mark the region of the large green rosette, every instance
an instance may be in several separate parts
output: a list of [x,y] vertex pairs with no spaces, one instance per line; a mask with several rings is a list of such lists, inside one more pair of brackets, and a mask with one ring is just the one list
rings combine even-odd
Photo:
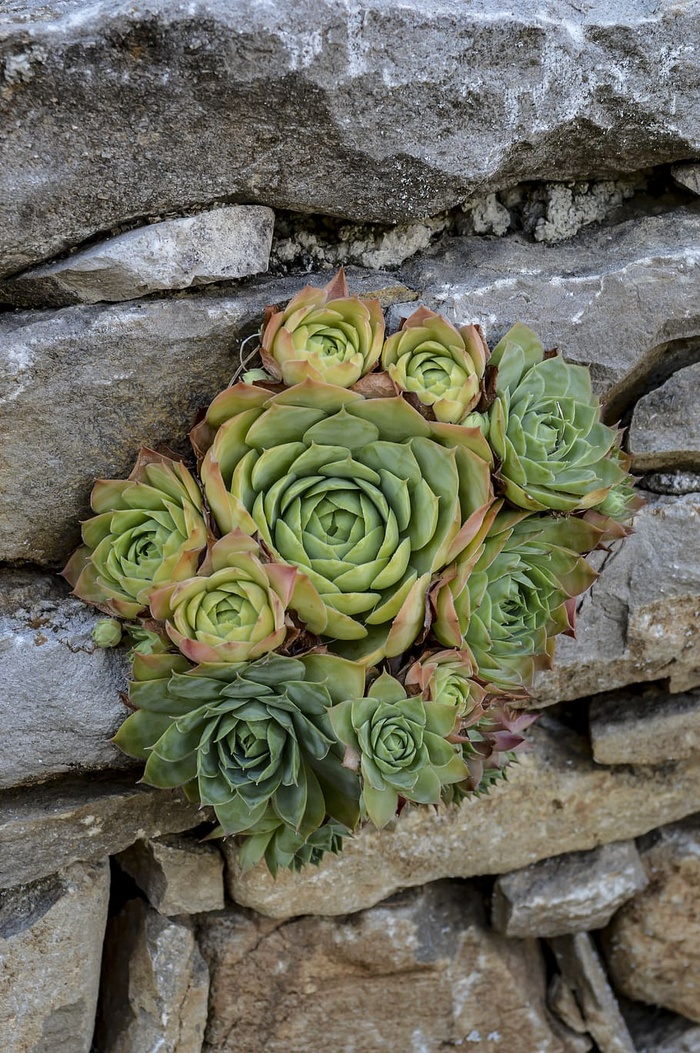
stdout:
[[346,829],[353,829],[359,819],[359,781],[343,764],[343,754],[330,724],[329,711],[333,704],[363,691],[364,672],[360,667],[335,656],[316,654],[297,659],[271,654],[253,663],[205,664],[192,668],[181,655],[136,655],[129,699],[137,709],[125,722],[113,740],[126,753],[146,760],[143,781],[158,787],[183,786],[191,799],[214,808],[223,834],[272,833],[280,840],[279,863],[286,854],[294,858],[328,817]]
[[506,497],[514,506],[532,511],[579,511],[600,505],[611,490],[625,478],[626,472],[617,455],[618,432],[601,422],[598,402],[592,392],[590,375],[587,368],[566,363],[559,354],[547,355],[539,338],[527,326],[517,323],[501,340],[491,355],[490,366],[496,368],[495,398],[487,413],[471,413],[464,419],[465,424],[482,428],[498,460],[498,477]]
[[452,561],[476,533],[492,500],[488,446],[479,430],[427,420],[400,397],[372,399],[336,386],[308,381],[277,394],[258,386],[239,383],[213,401],[204,423],[194,430],[193,441],[200,452],[208,448],[201,470],[206,496],[221,532],[239,528],[252,535],[257,533],[276,561],[299,568],[292,605],[313,632],[335,641],[333,650],[365,664],[402,653],[417,638],[425,623],[427,590],[434,574]]

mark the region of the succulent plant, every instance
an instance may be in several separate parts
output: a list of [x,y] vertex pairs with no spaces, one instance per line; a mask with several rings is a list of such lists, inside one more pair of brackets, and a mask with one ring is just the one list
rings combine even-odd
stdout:
[[111,618],[102,618],[97,622],[92,631],[92,639],[97,646],[106,649],[115,647],[122,641],[122,628],[121,624],[117,619]]
[[193,576],[209,539],[200,490],[185,465],[143,447],[128,480],[98,480],[92,492],[91,503],[95,516],[82,524],[83,546],[76,550],[63,571],[78,597],[112,614],[129,619],[135,619],[148,604],[152,592],[159,586]]
[[460,718],[462,727],[468,717],[470,723],[479,719],[483,714],[483,703],[486,696],[486,690],[474,680],[474,665],[470,656],[466,652],[457,650],[445,650],[436,652],[427,652],[409,668],[404,681],[407,688],[415,686],[426,700],[453,706]]
[[299,568],[291,604],[313,632],[345,643],[333,647],[347,657],[369,663],[404,652],[424,627],[426,594],[433,574],[450,562],[475,534],[492,499],[487,444],[478,429],[427,421],[401,398],[369,398],[336,386],[307,381],[275,395],[257,386],[237,384],[216,398],[193,438],[200,448],[212,442],[200,469],[207,498],[221,532],[239,528],[251,535],[257,532],[275,560]]
[[458,725],[459,717],[453,705],[425,701],[418,696],[408,697],[401,683],[387,673],[382,673],[369,690],[368,696],[345,700],[331,709],[330,716],[337,737],[346,747],[345,764],[360,772],[362,779],[361,805],[368,818],[379,828],[385,826],[396,814],[400,796],[406,800],[423,804],[437,803],[445,786],[464,780],[469,775],[458,745],[447,740]]
[[465,425],[482,427],[498,460],[498,477],[506,498],[517,507],[532,511],[578,511],[599,505],[626,474],[615,453],[618,441],[617,432],[601,422],[598,404],[592,393],[590,375],[585,367],[569,364],[557,353],[546,354],[538,336],[519,322],[510,329],[493,351],[489,365],[497,369],[494,401],[487,413],[471,413],[464,419]]
[[154,618],[164,621],[167,633],[184,655],[195,662],[205,663],[250,661],[283,646],[287,633],[286,614],[296,575],[295,569],[289,566],[261,561],[259,546],[239,529],[228,534],[212,546],[197,576],[159,588],[151,595],[151,610]]
[[509,766],[517,760],[520,753],[528,745],[523,733],[537,718],[536,714],[512,711],[503,699],[492,699],[478,720],[460,730],[462,755],[469,772],[469,778],[463,782],[452,784],[443,791],[443,799],[448,803],[458,803],[469,795],[487,793],[499,781],[506,778]]
[[[192,668],[182,655],[136,655],[129,699],[136,710],[124,723],[113,741],[128,754],[146,759],[144,781],[159,787],[184,786],[192,798],[213,807],[225,835],[252,831],[271,814],[294,834],[295,854],[328,817],[349,828],[357,825],[359,786],[356,776],[342,765],[342,752],[334,736],[328,713],[332,703],[361,691],[365,676],[362,668],[331,655],[312,654],[296,659],[271,654],[251,663],[204,664]],[[286,843],[279,829],[280,853]]]
[[478,327],[471,325],[458,329],[441,316],[422,306],[404,322],[400,331],[387,339],[383,347],[381,360],[382,366],[401,390],[415,394],[422,403],[431,407],[438,420],[451,423],[459,423],[479,402],[488,352],[488,348]]
[[586,590],[598,575],[580,554],[594,549],[602,536],[600,529],[578,517],[555,518],[502,509],[498,502],[490,511],[477,537],[443,576],[432,593],[436,615],[432,631],[443,644],[468,650],[482,680],[506,691],[522,691],[531,685],[536,669],[551,665],[555,635],[573,630],[572,598]]
[[243,871],[248,870],[263,858],[273,878],[282,869],[300,870],[307,865],[318,865],[326,853],[337,854],[342,850],[343,839],[351,833],[349,828],[336,820],[330,819],[307,835],[298,832],[278,817],[273,808],[269,807],[253,828],[242,836],[238,862]]
[[349,296],[343,268],[323,289],[307,286],[291,300],[284,310],[268,309],[261,336],[263,365],[270,374],[290,386],[309,378],[348,388],[374,367],[379,357],[384,337],[384,320],[378,299],[364,300]]

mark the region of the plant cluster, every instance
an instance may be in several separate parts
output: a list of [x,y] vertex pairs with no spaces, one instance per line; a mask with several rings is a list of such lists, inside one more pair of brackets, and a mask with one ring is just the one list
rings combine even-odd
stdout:
[[114,740],[124,751],[145,761],[144,781],[157,787],[183,787],[189,798],[215,809],[219,834],[239,836],[244,867],[264,859],[271,871],[317,861],[366,820],[382,828],[405,806],[455,802],[489,787],[524,741],[522,733],[533,718],[511,707],[527,698],[536,671],[551,664],[555,635],[573,632],[575,600],[597,576],[584,556],[607,540],[624,535],[636,503],[618,431],[603,424],[587,370],[546,351],[533,331],[517,323],[490,353],[478,325],[459,327],[422,307],[388,338],[378,301],[349,296],[342,270],[324,289],[306,287],[283,308],[268,308],[260,334],[260,365],[218,395],[191,434],[198,473],[168,455],[143,448],[128,480],[96,482],[91,501],[95,515],[83,524],[83,543],[64,571],[76,594],[112,616],[96,629],[96,642],[112,647],[126,627],[132,642],[131,713]]

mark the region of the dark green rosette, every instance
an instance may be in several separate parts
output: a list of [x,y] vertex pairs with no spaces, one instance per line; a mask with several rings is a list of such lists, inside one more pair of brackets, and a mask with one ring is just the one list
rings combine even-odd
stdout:
[[560,355],[546,353],[540,339],[527,327],[518,322],[502,339],[491,354],[490,366],[496,368],[494,401],[487,413],[471,413],[464,420],[464,425],[481,427],[499,462],[497,477],[508,500],[517,507],[532,511],[580,511],[600,505],[610,491],[625,478],[626,472],[615,452],[618,447],[618,432],[601,422],[598,401],[592,393],[590,374],[587,368],[566,363]]
[[368,696],[344,701],[332,708],[330,716],[336,735],[346,747],[345,764],[360,772],[362,779],[362,810],[377,828],[383,827],[395,816],[400,796],[408,801],[425,804],[437,804],[445,786],[465,780],[469,774],[458,745],[449,739],[458,727],[458,714],[454,706],[426,701],[418,696],[408,697],[403,686],[387,673],[383,673],[371,687]]
[[214,808],[223,835],[269,832],[271,819],[279,846],[278,860],[297,857],[312,834],[323,826],[327,817],[352,830],[359,820],[359,780],[343,764],[343,752],[336,740],[328,714],[332,704],[363,691],[364,671],[358,666],[331,655],[315,654],[296,659],[272,653],[253,663],[205,664],[193,668],[181,655],[136,655],[129,699],[138,710],[128,718],[113,741],[128,754],[147,760],[143,780],[158,787],[183,786],[191,799]]
[[344,838],[352,833],[349,827],[330,818],[321,826],[311,831],[308,835],[297,831],[281,820],[272,807],[268,807],[264,816],[242,838],[237,862],[244,872],[263,859],[274,878],[280,869],[299,871],[306,865],[318,865],[326,854],[338,854],[342,849]]

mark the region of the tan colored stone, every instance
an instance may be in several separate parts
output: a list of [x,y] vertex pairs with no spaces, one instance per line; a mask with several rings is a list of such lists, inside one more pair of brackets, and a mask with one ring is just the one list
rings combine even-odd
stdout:
[[700,757],[656,767],[603,768],[593,763],[587,741],[546,716],[531,731],[533,750],[510,770],[508,781],[495,788],[488,796],[466,802],[460,809],[406,809],[394,827],[379,832],[368,829],[347,843],[341,855],[326,857],[319,867],[310,867],[298,874],[280,873],[275,881],[261,865],[241,874],[235,844],[225,841],[228,892],[237,902],[271,916],[282,918],[306,913],[341,914],[368,908],[399,889],[446,877],[507,873],[553,855],[591,849],[610,842],[629,839],[700,809]]
[[87,1053],[91,1046],[98,993],[99,973],[109,896],[109,866],[106,861],[96,864],[77,863],[41,881],[0,892],[0,1047],[3,1053]]
[[700,403],[698,399],[698,387],[700,383],[700,362],[678,370],[664,383],[641,398],[635,406],[629,430],[628,441],[633,457],[633,470],[642,472],[681,469],[697,471],[700,467]]
[[170,836],[161,838],[138,841],[116,857],[119,864],[136,882],[159,913],[165,915],[193,914],[206,911],[223,909],[224,905],[223,860],[218,850],[211,845],[202,844],[191,838]]
[[669,826],[652,834],[641,853],[650,881],[648,888],[624,906],[614,918],[606,934],[607,960],[612,977],[620,990],[633,999],[665,1007],[700,1023],[700,815],[689,820]]
[[200,944],[211,971],[211,1000],[206,1049],[213,1053],[300,1053],[327,1049],[340,1053],[386,1053],[393,1050],[420,1053],[456,1047],[492,1053],[562,1053],[572,1049],[558,1035],[546,1008],[544,964],[536,941],[509,941],[486,928],[480,895],[466,885],[445,881],[403,894],[356,916],[333,919],[308,917],[280,926],[236,910],[200,918]]
[[631,695],[599,696],[592,701],[589,712],[589,723],[594,759],[600,764],[656,764],[671,758],[684,758],[700,751],[700,692],[669,694],[650,689],[642,693]]

